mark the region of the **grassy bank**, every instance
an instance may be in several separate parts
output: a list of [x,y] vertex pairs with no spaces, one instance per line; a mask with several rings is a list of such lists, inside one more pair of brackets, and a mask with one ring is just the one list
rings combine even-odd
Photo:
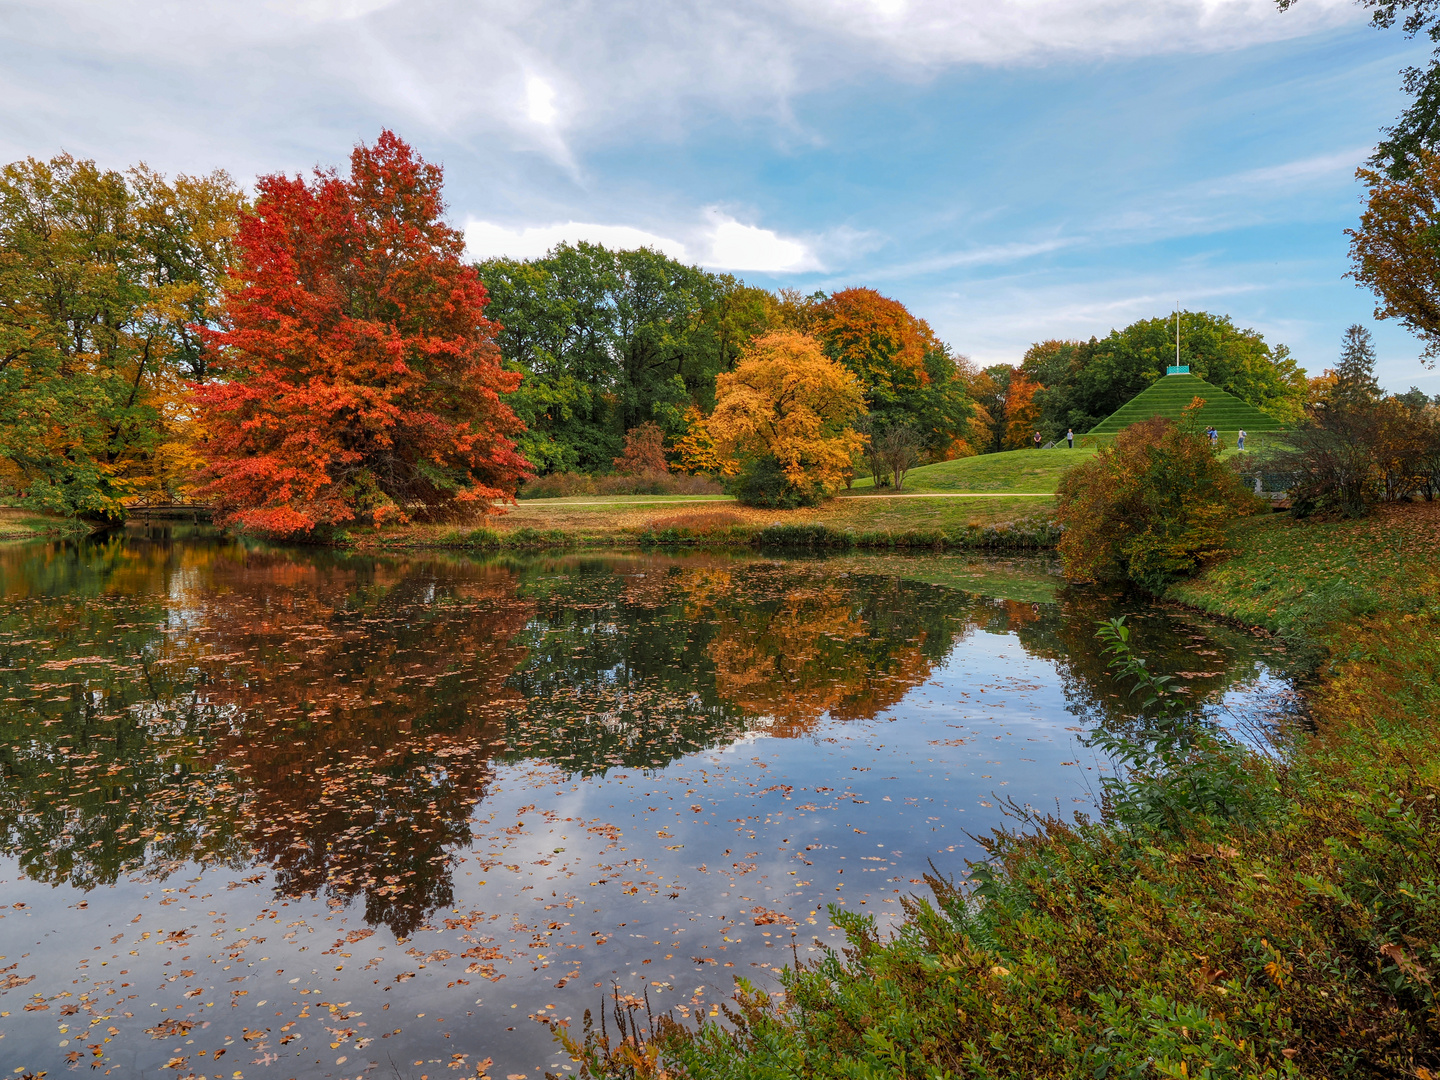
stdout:
[[70,518],[13,507],[0,507],[0,541],[23,541],[56,537],[85,535],[93,531],[94,526],[89,523]]
[[523,500],[480,528],[415,526],[351,530],[347,540],[364,549],[467,548],[615,547],[684,544],[715,546],[792,546],[841,550],[862,549],[1018,550],[1053,547],[1058,537],[1052,522],[1053,495],[1064,469],[1084,456],[1078,449],[1075,454],[1012,452],[941,463],[912,471],[901,493],[878,493],[867,479],[819,507],[782,511],[744,507],[724,495],[584,495],[562,498]]
[[786,511],[747,508],[723,497],[621,496],[602,499],[587,498],[524,501],[483,527],[414,526],[353,530],[348,541],[363,549],[601,547],[701,544],[709,546],[791,546],[832,549],[982,549],[1003,550],[1052,548],[1058,537],[1051,520],[1053,500],[1028,496],[988,498],[836,498],[819,507]]
[[[1048,450],[1015,450],[958,459],[915,468],[905,475],[903,490],[917,493],[938,492],[975,493],[998,492],[1027,493],[1054,493],[1064,472],[1075,463],[1096,456],[1097,450],[1077,447],[1073,450],[1062,447]],[[854,491],[868,493],[873,492],[873,479],[867,477],[856,481]]]
[[836,910],[851,948],[786,975],[783,999],[740,984],[727,1026],[705,1019],[698,1028],[658,1021],[658,1033],[623,1044],[591,1034],[585,1065],[591,1073],[704,1077],[846,1076],[1005,1077],[1431,1077],[1440,1071],[1440,1021],[1434,984],[1440,956],[1440,506],[1393,507],[1370,521],[1325,523],[1261,517],[1237,524],[1234,557],[1173,591],[1172,598],[1270,629],[1321,657],[1311,698],[1315,730],[1297,736],[1285,754],[1259,755],[1192,719],[1139,669],[1134,721],[1097,739],[1139,768],[1128,785],[1111,788],[1103,821],[1028,818],[1019,833],[989,839],[990,861],[975,870],[965,890],[936,875],[925,898],[912,900],[899,936],[881,940],[868,916]]

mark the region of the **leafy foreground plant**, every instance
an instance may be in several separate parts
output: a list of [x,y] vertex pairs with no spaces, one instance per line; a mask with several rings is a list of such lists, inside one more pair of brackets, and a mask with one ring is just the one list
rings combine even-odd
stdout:
[[1077,581],[1127,580],[1155,592],[1226,551],[1226,528],[1235,519],[1264,509],[1200,431],[1198,418],[1205,401],[1197,396],[1185,410],[1180,424],[1158,417],[1131,425],[1120,432],[1113,446],[1071,468],[1059,484],[1056,520],[1066,531],[1058,546],[1067,576]]
[[637,1024],[644,1002],[615,995],[618,1033],[595,1031],[589,1013],[581,1036],[556,1032],[588,1077],[1146,1077],[1431,1076],[1440,1066],[1433,970],[1440,959],[1440,890],[1435,738],[1430,722],[1362,725],[1302,744],[1288,765],[1251,753],[1202,720],[1131,651],[1123,621],[1102,626],[1117,672],[1130,679],[1140,705],[1129,727],[1093,739],[1127,768],[1105,786],[1102,820],[1066,822],[1012,807],[1031,831],[997,833],[982,841],[991,858],[972,867],[967,888],[937,872],[925,878],[934,896],[908,899],[900,931],[882,941],[871,917],[833,907],[830,916],[847,934],[849,947],[784,973],[782,993],[767,994],[740,978],[724,1023],[702,1017],[689,1027],[666,1015]]

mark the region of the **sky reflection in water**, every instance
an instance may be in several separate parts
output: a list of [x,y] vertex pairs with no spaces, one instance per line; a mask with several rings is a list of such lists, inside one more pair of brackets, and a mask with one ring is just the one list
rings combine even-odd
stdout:
[[1006,801],[1064,813],[1092,808],[1102,766],[1076,735],[1121,711],[1092,632],[1097,619],[1129,611],[1140,651],[1184,680],[1196,701],[1264,711],[1288,700],[1275,647],[1229,627],[1096,592],[1058,590],[1042,563],[956,557],[787,560],[721,555],[590,555],[482,562],[442,557],[398,562],[153,531],[76,544],[0,548],[0,1063],[32,1073],[95,1065],[115,1075],[286,1077],[471,1075],[488,1057],[496,1080],[571,1068],[536,1016],[578,1019],[612,983],[686,1014],[714,1009],[739,974],[773,986],[772,971],[839,939],[825,912],[835,902],[893,921],[931,862],[953,874],[981,853],[971,837],[1001,825]]

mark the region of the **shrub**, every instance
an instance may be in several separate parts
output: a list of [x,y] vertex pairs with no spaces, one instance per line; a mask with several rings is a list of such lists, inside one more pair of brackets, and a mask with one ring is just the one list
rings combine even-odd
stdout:
[[836,548],[848,551],[856,546],[856,539],[853,534],[819,523],[786,523],[771,525],[759,532],[754,539],[755,544],[760,547],[803,548]]
[[1364,517],[1381,497],[1369,406],[1318,409],[1305,425],[1281,435],[1257,463],[1265,472],[1281,476],[1294,516],[1306,517],[1317,511],[1335,511],[1347,517]]
[[760,455],[746,460],[739,474],[730,483],[730,491],[742,504],[761,508],[788,509],[818,505],[828,493],[824,487],[810,484],[798,484],[789,477],[779,461],[772,455]]
[[1068,576],[1075,580],[1126,579],[1156,591],[1225,550],[1225,526],[1238,515],[1258,512],[1264,504],[1247,490],[1237,473],[1222,462],[1218,452],[1200,432],[1195,418],[1202,403],[1199,398],[1186,409],[1181,425],[1159,417],[1127,427],[1117,435],[1115,445],[1064,474],[1058,494],[1057,522],[1066,530],[1058,546]]
[[1394,396],[1376,400],[1333,400],[1314,409],[1305,425],[1278,435],[1271,447],[1254,461],[1257,469],[1280,477],[1290,499],[1292,513],[1299,518],[1327,510],[1350,518],[1366,516],[1377,503],[1405,500],[1419,495],[1432,500],[1440,489],[1440,409]]
[[618,474],[649,477],[668,474],[669,469],[664,446],[664,432],[659,425],[650,420],[626,432],[623,452],[621,456],[614,458],[614,465]]

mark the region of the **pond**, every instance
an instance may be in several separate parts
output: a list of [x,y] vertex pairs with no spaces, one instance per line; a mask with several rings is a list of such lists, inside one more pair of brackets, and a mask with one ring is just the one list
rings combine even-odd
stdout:
[[1128,613],[1140,652],[1177,677],[1200,707],[1256,736],[1292,700],[1282,651],[1247,632],[1127,596],[1062,588],[1047,562],[958,556],[791,559],[745,554],[588,554],[481,561],[445,556],[392,559],[246,543],[197,530],[135,529],[77,543],[0,546],[0,1057],[6,1075],[89,1067],[118,1076],[228,1077],[490,1076],[532,1080],[573,1070],[544,1021],[578,1022],[613,986],[680,1015],[713,1014],[740,975],[773,990],[779,969],[842,940],[827,911],[840,904],[892,925],[932,867],[957,876],[984,853],[972,837],[1015,823],[1015,808],[1093,813],[1105,764],[1081,739],[1087,729],[1124,713],[1125,689],[1110,681],[1093,630],[1098,619]]

